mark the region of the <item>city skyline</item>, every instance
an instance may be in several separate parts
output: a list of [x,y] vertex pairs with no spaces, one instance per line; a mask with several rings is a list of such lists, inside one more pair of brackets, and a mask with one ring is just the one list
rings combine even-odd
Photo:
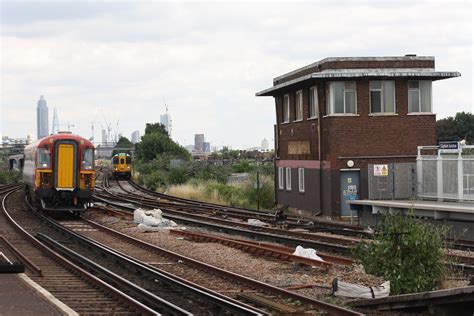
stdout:
[[[2,1],[2,119],[0,133],[14,137],[36,135],[33,105],[38,95],[45,94],[50,105],[60,104],[61,122],[74,122],[72,131],[87,138],[91,136],[91,122],[97,110],[102,109],[110,123],[120,121],[120,132],[125,136],[138,129],[142,135],[146,124],[160,122],[160,115],[166,112],[163,102],[164,96],[173,120],[173,139],[183,145],[190,144],[194,134],[201,132],[214,144],[242,148],[258,146],[264,137],[273,145],[274,101],[270,98],[257,98],[254,93],[272,84],[270,78],[329,56],[402,56],[408,53],[436,57],[436,68],[440,70],[458,69],[462,76],[449,82],[434,82],[433,87],[433,109],[438,118],[452,116],[461,111],[472,112],[472,4],[467,1],[454,1],[447,4],[431,1],[402,1],[403,5],[370,1],[346,2],[347,10],[341,11],[341,2],[287,3],[243,3],[239,4],[98,2],[24,2]],[[100,139],[100,125],[95,130],[95,138]],[[411,12],[426,12],[421,19]],[[341,17],[346,23],[338,23]],[[180,25],[172,29],[168,25]]]

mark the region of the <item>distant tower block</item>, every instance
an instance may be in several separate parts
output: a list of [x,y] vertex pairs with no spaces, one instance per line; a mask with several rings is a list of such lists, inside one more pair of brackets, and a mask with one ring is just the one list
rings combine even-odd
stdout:
[[57,109],[55,108],[54,107],[53,116],[52,133],[55,134],[57,134],[59,131],[59,122],[58,118]]
[[134,131],[131,135],[131,142],[134,144],[138,143],[140,140],[140,135],[139,130]]
[[171,135],[172,125],[171,121],[171,117],[169,113],[164,114],[160,115],[160,122],[165,128],[169,135],[170,137]]
[[49,135],[48,111],[46,100],[45,101],[43,94],[42,96],[41,94],[40,99],[37,103],[37,138],[39,139]]
[[201,153],[202,153],[204,149],[204,145],[205,139],[204,134],[195,134],[194,139],[194,148],[196,152]]
[[267,151],[269,148],[269,142],[265,137],[262,141],[261,145],[262,149],[263,150]]

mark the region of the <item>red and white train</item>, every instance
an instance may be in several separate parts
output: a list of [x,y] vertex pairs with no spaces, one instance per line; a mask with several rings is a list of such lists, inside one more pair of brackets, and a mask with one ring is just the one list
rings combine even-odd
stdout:
[[91,199],[95,184],[94,157],[94,145],[86,139],[68,132],[61,133],[45,137],[33,143],[25,148],[24,155],[23,179],[26,187],[25,192],[29,200],[36,204],[40,209],[51,211],[68,211],[76,213],[86,210]]

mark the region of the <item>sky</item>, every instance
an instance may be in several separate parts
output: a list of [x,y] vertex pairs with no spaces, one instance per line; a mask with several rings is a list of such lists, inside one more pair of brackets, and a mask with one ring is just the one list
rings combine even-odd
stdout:
[[0,133],[12,137],[36,136],[36,104],[41,94],[48,102],[51,125],[53,108],[57,108],[60,124],[73,124],[72,131],[87,138],[92,136],[91,124],[95,122],[95,139],[100,140],[100,130],[109,124],[113,131],[129,138],[134,130],[144,131],[145,123],[158,123],[167,103],[173,122],[172,138],[182,145],[194,143],[194,134],[203,133],[212,146],[228,145],[235,149],[259,146],[264,137],[272,143],[275,120],[274,101],[272,97],[256,97],[255,93],[271,86],[274,77],[327,57],[362,56],[400,56],[411,54],[436,57],[436,71],[460,71],[461,77],[433,82],[433,109],[439,119],[464,111],[473,112],[473,1],[321,1],[299,2],[269,1],[231,2],[87,1],[14,1],[0,0],[1,18],[1,96],[1,114]]

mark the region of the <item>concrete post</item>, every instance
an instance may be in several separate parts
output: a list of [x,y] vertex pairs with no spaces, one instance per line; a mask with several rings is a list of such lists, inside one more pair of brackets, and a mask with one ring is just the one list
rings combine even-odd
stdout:
[[441,150],[438,150],[437,163],[437,170],[436,174],[437,182],[437,193],[438,201],[442,201],[443,199],[443,161],[441,155]]
[[423,194],[424,193],[422,184],[423,176],[423,171],[422,166],[423,168],[423,163],[421,153],[421,149],[422,148],[418,147],[418,154],[416,160],[416,164],[417,184],[417,195]]
[[463,195],[464,191],[463,184],[464,171],[463,168],[462,149],[460,149],[458,154],[457,163],[457,167],[458,187],[458,197],[459,201],[463,201]]

